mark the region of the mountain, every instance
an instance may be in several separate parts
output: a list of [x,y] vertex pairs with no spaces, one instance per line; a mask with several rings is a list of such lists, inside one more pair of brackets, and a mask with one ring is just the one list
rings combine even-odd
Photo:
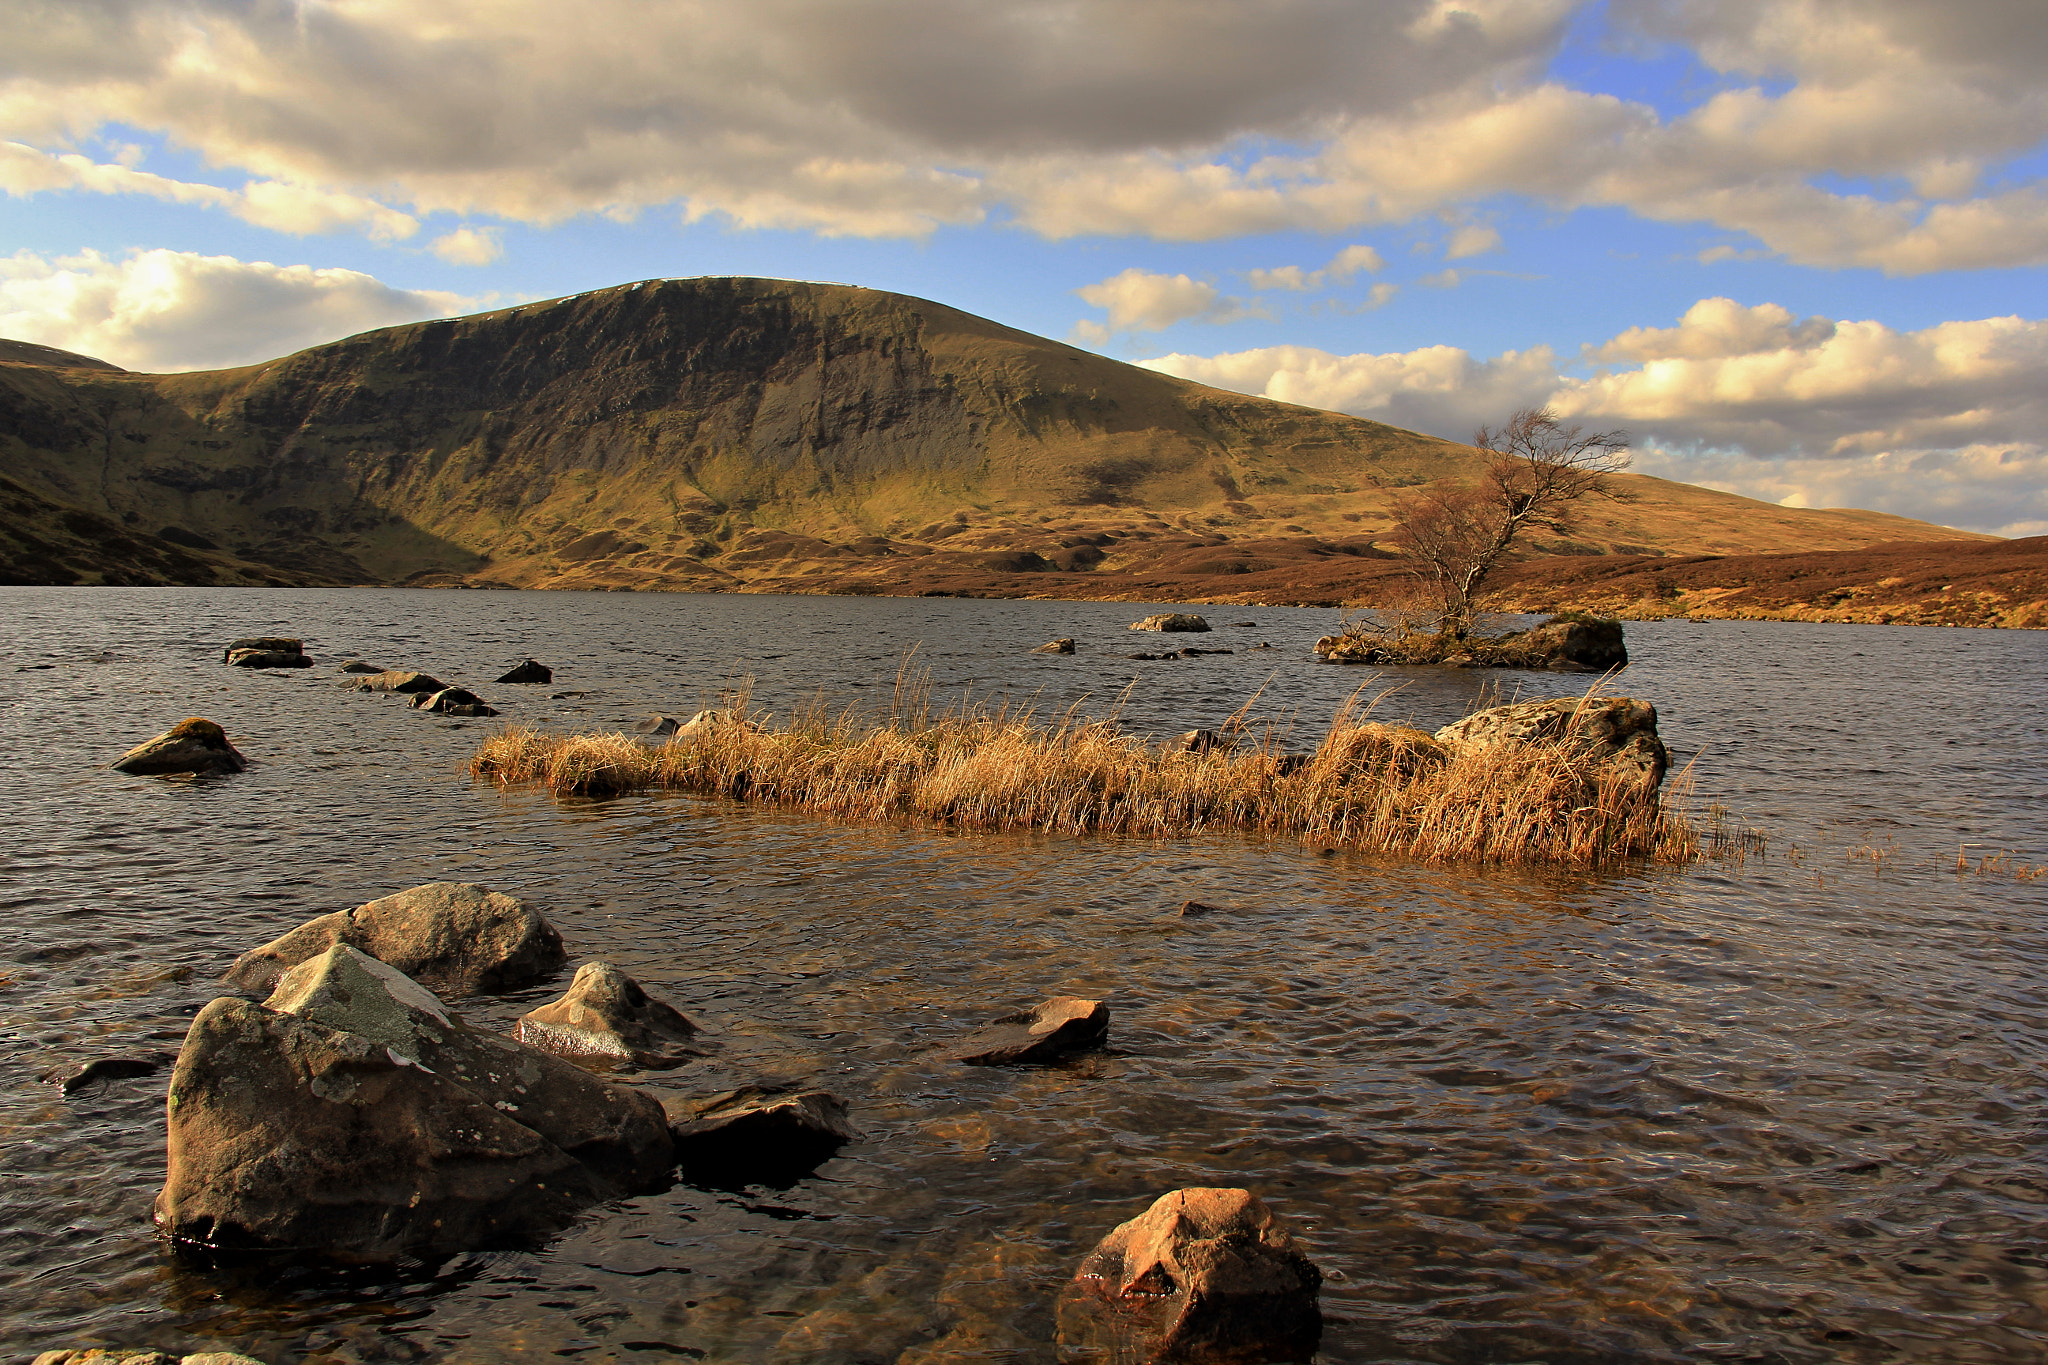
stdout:
[[[1485,458],[1469,447],[1365,420],[1217,390],[1117,362],[924,300],[848,286],[713,278],[650,281],[463,318],[381,329],[243,369],[144,375],[50,348],[0,341],[0,582],[384,583],[581,588],[862,592],[1026,590],[1052,595],[1119,596],[1116,584],[1149,572],[1229,582],[1311,561],[1381,559],[1395,490],[1475,474]],[[1572,537],[1530,546],[1533,554],[1703,555],[1858,549],[1882,542],[1958,539],[1964,533],[1873,512],[1793,510],[1659,479],[1623,476],[1635,499],[1592,508]]]

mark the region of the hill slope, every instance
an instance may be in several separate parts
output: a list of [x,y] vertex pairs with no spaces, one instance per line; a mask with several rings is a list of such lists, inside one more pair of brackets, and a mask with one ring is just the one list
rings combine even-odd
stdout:
[[[174,375],[139,375],[47,348],[0,344],[0,469],[55,519],[78,513],[120,527],[144,549],[176,548],[222,581],[498,583],[516,586],[888,591],[915,573],[1117,573],[1227,545],[1265,543],[1371,557],[1394,489],[1475,473],[1481,456],[1467,447],[1377,423],[1206,388],[1030,335],[934,303],[860,288],[742,279],[650,281],[487,314],[378,330],[245,369]],[[1532,547],[1544,553],[1712,554],[1853,549],[1884,541],[1957,538],[1958,532],[1876,513],[1791,510],[1661,480],[1628,477],[1638,500],[1596,510],[1571,540]],[[147,554],[97,569],[76,548],[0,567],[15,580],[135,581]],[[192,581],[200,568],[170,566],[164,581]]]

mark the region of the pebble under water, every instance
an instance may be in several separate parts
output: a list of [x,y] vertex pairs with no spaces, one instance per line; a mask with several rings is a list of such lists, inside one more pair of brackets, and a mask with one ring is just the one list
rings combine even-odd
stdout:
[[[0,719],[9,773],[0,799],[0,1344],[11,1357],[69,1344],[242,1351],[266,1361],[1052,1362],[1053,1296],[1102,1233],[1182,1185],[1244,1185],[1268,1201],[1326,1273],[1323,1362],[2038,1362],[2048,1351],[2047,882],[2023,874],[2048,861],[2048,633],[1741,622],[1631,624],[1623,691],[1655,702],[1678,761],[1693,763],[1691,809],[1768,837],[1692,867],[1583,873],[1417,865],[1230,835],[1157,842],[856,826],[675,794],[580,802],[471,782],[461,765],[498,724],[616,729],[651,711],[688,712],[746,676],[760,705],[885,702],[912,645],[942,701],[972,695],[1107,711],[1156,734],[1215,724],[1251,697],[1305,749],[1353,688],[1403,685],[1375,713],[1436,728],[1484,701],[1581,692],[1583,677],[1323,667],[1308,652],[1334,611],[1204,607],[1228,656],[1133,663],[1141,603],[356,590],[0,588]],[[232,957],[313,915],[439,879],[478,881],[543,904],[578,960],[610,959],[711,1030],[716,1057],[646,1080],[683,1091],[757,1076],[817,1083],[845,1096],[866,1139],[790,1188],[675,1189],[597,1208],[548,1246],[368,1271],[290,1264],[200,1267],[157,1243],[147,1214],[163,1174],[163,1074],[98,1080],[67,1096],[42,1073],[89,1057],[174,1049]],[[1058,992],[1108,1000],[1110,1045],[1050,1069],[970,1069],[932,1056],[970,1028]],[[188,714],[221,721],[253,766],[201,782],[124,778],[105,764]],[[336,686],[346,657],[423,670],[482,692],[504,720],[449,720]],[[302,634],[318,668],[261,674],[221,666],[227,639]],[[501,1029],[564,983],[462,1005],[466,1018]],[[557,669],[552,687],[489,683],[528,655]],[[1080,639],[1073,657],[1025,653],[1056,635]]]

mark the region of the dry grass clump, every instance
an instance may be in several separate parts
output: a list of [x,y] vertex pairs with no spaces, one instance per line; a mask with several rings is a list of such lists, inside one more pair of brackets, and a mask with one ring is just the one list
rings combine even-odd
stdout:
[[1339,711],[1312,755],[1281,754],[1271,735],[1256,739],[1240,714],[1224,729],[1236,742],[1196,754],[1150,744],[1111,721],[1080,722],[1072,713],[1050,723],[974,705],[932,717],[914,687],[911,702],[878,719],[808,707],[779,727],[730,698],[734,718],[652,745],[617,733],[564,735],[515,726],[485,740],[471,760],[471,773],[505,784],[541,784],[560,795],[607,796],[659,788],[786,806],[855,821],[921,820],[965,828],[1173,837],[1221,831],[1288,835],[1309,842],[1425,859],[1590,866],[1641,858],[1686,862],[1698,854],[1698,841],[1686,818],[1661,806],[1656,791],[1590,762],[1563,745],[1525,744],[1456,752],[1422,731],[1364,720],[1358,697]]

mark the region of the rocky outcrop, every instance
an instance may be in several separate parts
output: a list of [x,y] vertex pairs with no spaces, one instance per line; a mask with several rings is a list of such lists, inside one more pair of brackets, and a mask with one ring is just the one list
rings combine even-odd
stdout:
[[702,1053],[692,1043],[698,1027],[667,1003],[649,996],[637,981],[611,964],[595,961],[581,966],[564,996],[521,1017],[513,1035],[520,1041],[587,1066],[606,1067],[629,1065],[647,1069],[673,1068]]
[[223,662],[231,662],[234,654],[243,651],[253,651],[294,655],[303,655],[303,639],[290,637],[244,637],[231,642],[223,648],[222,657]]
[[228,664],[234,667],[256,669],[294,669],[312,667],[315,661],[302,653],[245,648],[231,650],[227,657]]
[[1086,1259],[1059,1300],[1056,1311],[1062,1359],[1113,1360],[1119,1365],[1262,1365],[1267,1362],[1310,1362],[1318,1349],[1322,1327],[1318,1298],[1322,1276],[1258,1198],[1242,1188],[1189,1188],[1162,1195],[1144,1214],[1112,1230]]
[[347,685],[349,690],[369,692],[404,693],[434,693],[444,690],[448,685],[430,675],[406,670],[387,670],[376,674],[362,677]]
[[248,991],[269,991],[284,972],[340,943],[353,947],[393,967],[448,999],[515,989],[552,976],[567,962],[560,935],[532,904],[475,884],[442,882],[423,885],[346,910],[323,915],[238,958],[223,980]]
[[1070,655],[1076,653],[1076,643],[1073,638],[1063,637],[1049,642],[1036,648],[1030,652],[1041,654],[1053,654]]
[[1454,751],[1462,752],[1503,745],[1553,744],[1579,760],[1652,788],[1660,785],[1669,767],[1669,753],[1658,734],[1656,709],[1650,703],[1632,698],[1569,697],[1537,702],[1520,703],[1482,711],[1439,729],[1434,738]]
[[947,1052],[953,1060],[972,1065],[1020,1065],[1052,1062],[1069,1053],[1099,1044],[1106,1036],[1110,1014],[1102,1002],[1058,995],[1019,1013],[1002,1017]]
[[847,1143],[862,1141],[864,1136],[852,1126],[845,1104],[831,1093],[816,1089],[792,1090],[748,1087],[703,1098],[673,1098],[664,1102],[678,1156],[688,1176],[763,1177],[772,1183],[809,1172]]
[[1581,616],[1550,619],[1528,630],[1502,637],[1475,651],[1475,656],[1484,665],[1568,672],[1607,672],[1628,664],[1622,622]]
[[1130,624],[1128,629],[1133,630],[1168,632],[1209,632],[1212,626],[1200,615],[1177,613],[1166,613],[1151,616]]
[[491,717],[501,714],[474,693],[459,687],[448,687],[432,693],[417,693],[410,705],[414,708],[440,714],[474,717]]
[[168,731],[130,750],[111,765],[112,770],[132,775],[168,776],[243,772],[248,762],[229,742],[222,727],[210,720],[193,717],[185,719]]

